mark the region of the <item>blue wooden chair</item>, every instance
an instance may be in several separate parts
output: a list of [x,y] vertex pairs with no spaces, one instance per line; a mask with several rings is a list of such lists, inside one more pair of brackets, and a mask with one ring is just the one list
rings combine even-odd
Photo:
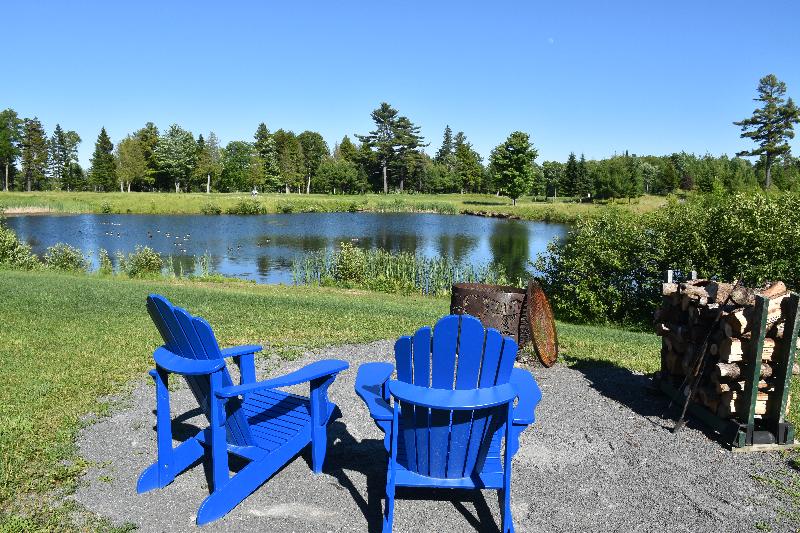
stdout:
[[389,379],[395,368],[390,363],[367,363],[359,368],[355,388],[358,395],[366,402],[372,418],[385,435],[384,444],[389,453],[383,530],[388,533],[392,528],[396,486],[483,489],[496,489],[500,491],[503,533],[513,531],[510,503],[511,459],[518,449],[519,434],[534,421],[534,410],[541,398],[540,389],[530,372],[514,367],[518,346],[512,338],[502,336],[497,330],[484,328],[477,319],[468,315],[451,315],[438,320],[434,330],[424,326],[413,335],[399,338],[395,345],[397,380]]
[[[210,495],[200,505],[196,522],[201,525],[224,516],[310,443],[313,472],[321,472],[326,451],[327,425],[337,407],[327,399],[327,390],[339,372],[348,368],[347,362],[335,360],[318,361],[281,377],[258,382],[255,378],[254,355],[262,347],[253,345],[220,350],[211,327],[204,319],[192,315],[157,294],[147,297],[147,309],[165,343],[154,352],[156,368],[150,372],[156,383],[157,429],[157,461],[145,470],[138,480],[137,491],[141,493],[168,485],[176,476],[203,457],[211,457]],[[169,373],[183,375],[210,425],[173,449],[168,378]],[[277,389],[306,382],[310,383],[310,397],[287,393]],[[240,369],[241,381],[239,385],[233,384],[225,362],[226,357],[232,357]],[[229,453],[249,462],[231,477],[229,471]]]

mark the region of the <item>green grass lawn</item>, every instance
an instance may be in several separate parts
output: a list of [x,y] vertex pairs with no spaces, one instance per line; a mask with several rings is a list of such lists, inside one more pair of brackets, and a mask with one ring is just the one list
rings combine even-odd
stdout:
[[[425,211],[449,213],[470,212],[485,212],[512,215],[531,220],[570,221],[590,213],[607,208],[606,204],[563,202],[534,202],[530,197],[519,199],[515,207],[509,198],[491,195],[469,194],[443,194],[437,195],[421,194],[385,195],[369,194],[365,195],[287,194],[261,194],[257,199],[268,213],[314,211]],[[243,199],[250,199],[247,193],[178,194],[170,193],[106,193],[49,191],[28,193],[14,192],[0,192],[0,211],[17,212],[99,213],[103,212],[145,214],[194,214],[203,212],[204,207],[211,204],[225,212]],[[622,199],[613,205],[639,212],[646,212],[665,203],[664,197],[646,196],[629,202]]]
[[[35,515],[32,522],[58,528],[69,522],[68,514],[45,506],[46,511],[33,511],[42,507],[43,495],[69,491],[84,467],[75,457],[74,440],[84,414],[104,412],[109,407],[98,398],[124,390],[133,379],[144,379],[151,364],[151,353],[160,340],[144,308],[145,296],[151,292],[161,292],[176,303],[210,320],[223,346],[259,342],[270,353],[292,358],[301,349],[390,338],[413,332],[416,327],[433,322],[448,311],[448,299],[305,287],[270,286],[238,283],[212,284],[183,281],[142,281],[42,272],[0,271],[0,372],[3,382],[0,392],[0,531],[14,520],[11,515]],[[560,342],[568,363],[585,362],[609,363],[641,371],[657,370],[659,340],[655,335],[612,328],[560,324]]]

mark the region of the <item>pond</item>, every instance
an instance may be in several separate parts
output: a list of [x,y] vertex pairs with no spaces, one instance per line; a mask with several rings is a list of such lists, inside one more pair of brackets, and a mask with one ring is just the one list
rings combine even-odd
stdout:
[[478,265],[496,262],[505,266],[510,278],[523,276],[530,260],[545,251],[549,242],[566,234],[565,225],[459,215],[361,213],[303,213],[253,216],[157,215],[34,215],[8,217],[7,224],[41,256],[49,246],[62,242],[91,253],[92,266],[97,267],[97,252],[103,248],[113,256],[116,252],[131,253],[137,245],[149,246],[163,255],[172,255],[175,266],[186,272],[193,271],[197,257],[208,255],[214,270],[222,275],[254,280],[260,283],[292,283],[291,266],[294,259],[310,251],[331,250],[342,242],[351,242],[359,247],[411,252],[430,257],[446,255],[457,261]]

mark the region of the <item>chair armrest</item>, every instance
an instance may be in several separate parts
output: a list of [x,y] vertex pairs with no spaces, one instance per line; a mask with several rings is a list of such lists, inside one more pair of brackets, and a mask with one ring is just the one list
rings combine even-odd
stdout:
[[377,362],[363,364],[359,367],[355,383],[355,391],[359,397],[361,397],[369,409],[370,415],[374,420],[383,420],[390,421],[393,417],[393,413],[390,405],[383,397],[384,384],[386,383],[394,370],[394,365],[387,363],[381,363]]
[[461,390],[442,389],[423,387],[399,381],[393,380],[388,383],[390,393],[396,398],[419,406],[437,409],[456,410],[471,410],[492,407],[511,402],[518,396],[514,387],[509,383],[486,388]]
[[213,373],[225,367],[225,363],[224,359],[214,359],[198,360],[185,358],[174,353],[162,346],[155,350],[153,357],[157,366],[171,373],[183,375],[204,375]]
[[238,346],[226,348],[221,350],[222,356],[225,358],[232,357],[236,357],[249,354],[253,354],[262,351],[262,346],[258,345],[241,345],[243,346]]
[[282,376],[262,381],[235,386],[225,387],[220,389],[215,393],[217,397],[224,398],[228,398],[235,397],[267,388],[275,388],[289,386],[311,381],[325,376],[334,375],[341,371],[346,370],[349,366],[347,362],[339,360],[324,360],[309,364],[298,370]]
[[535,408],[542,398],[542,393],[535,379],[529,371],[519,368],[514,368],[510,378],[510,382],[514,387],[518,395],[519,400],[513,412],[513,424],[518,425],[529,425],[535,422]]
[[221,350],[223,358],[231,357],[239,368],[240,374],[240,384],[256,383],[256,379],[254,354],[262,350],[261,345],[244,345],[240,346],[232,347]]

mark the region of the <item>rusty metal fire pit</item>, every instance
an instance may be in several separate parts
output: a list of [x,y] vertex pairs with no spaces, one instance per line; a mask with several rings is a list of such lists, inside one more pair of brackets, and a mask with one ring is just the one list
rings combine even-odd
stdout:
[[496,329],[503,335],[510,336],[519,344],[519,336],[520,318],[524,302],[526,291],[520,288],[509,286],[472,283],[461,283],[452,285],[451,305],[450,310],[451,314],[469,314],[479,319],[484,326]]
[[511,286],[470,283],[460,283],[452,286],[450,314],[467,314],[477,317],[484,326],[496,329],[503,335],[511,336],[521,348],[531,343],[538,359],[544,366],[549,367],[556,362],[558,354],[558,346],[555,326],[552,311],[545,295],[537,283],[531,279],[526,289]]

